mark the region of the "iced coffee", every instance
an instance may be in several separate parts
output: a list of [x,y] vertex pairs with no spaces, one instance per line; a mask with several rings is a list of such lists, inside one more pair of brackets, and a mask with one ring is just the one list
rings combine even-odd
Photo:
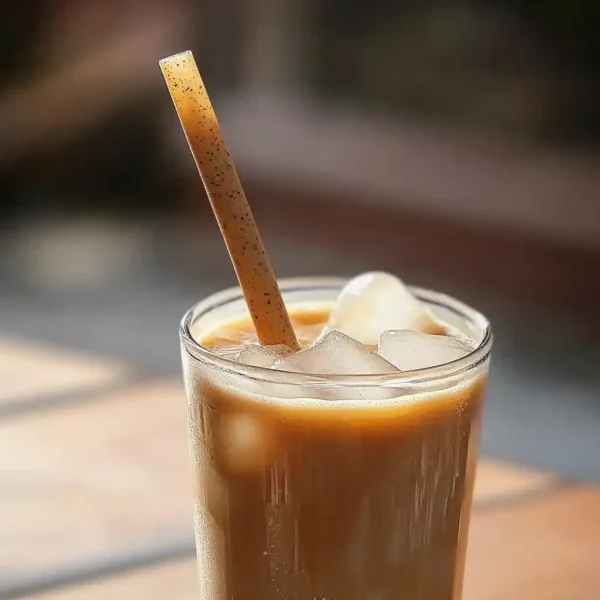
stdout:
[[190,443],[196,495],[195,523],[199,578],[202,600],[456,600],[460,598],[482,404],[491,344],[489,326],[480,314],[452,298],[424,290],[410,290],[397,278],[387,273],[366,273],[346,282],[320,279],[278,282],[193,55],[189,51],[162,59],[160,66],[235,271],[240,288],[212,296],[189,311],[181,326],[184,371],[189,400]]
[[457,300],[434,292],[410,288],[388,273],[367,273],[348,282],[331,279],[300,279],[280,282],[282,294],[301,350],[258,343],[250,316],[239,290],[224,291],[200,303],[185,316],[181,330],[183,362],[189,401],[190,446],[195,486],[195,520],[200,598],[207,600],[460,600],[477,449],[491,344],[489,326],[483,316]]

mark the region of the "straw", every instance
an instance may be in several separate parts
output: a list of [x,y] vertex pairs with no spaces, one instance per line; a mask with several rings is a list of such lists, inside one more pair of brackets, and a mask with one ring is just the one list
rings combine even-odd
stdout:
[[294,332],[267,254],[213,109],[191,51],[187,51],[161,60],[160,66],[222,234],[247,304],[260,342],[269,345],[282,344],[296,350],[299,346]]

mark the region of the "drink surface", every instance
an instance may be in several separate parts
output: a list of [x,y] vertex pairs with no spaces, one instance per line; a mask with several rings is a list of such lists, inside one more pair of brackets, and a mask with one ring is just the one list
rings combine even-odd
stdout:
[[[196,528],[201,599],[210,600],[459,600],[485,381],[484,371],[427,394],[400,393],[397,402],[302,402],[304,390],[273,388],[261,381],[239,379],[232,386],[215,366],[195,364],[186,371],[190,401],[190,440],[196,483]],[[254,340],[251,320],[234,318],[198,338],[200,344],[222,356],[231,357]],[[291,319],[301,344],[308,345],[317,337],[329,318],[330,304],[290,307]],[[280,391],[286,402],[272,401]]]
[[[200,336],[199,343],[205,347],[220,355],[227,357],[236,356],[242,346],[257,343],[256,333],[249,317],[240,317],[221,324],[212,330]],[[322,303],[309,305],[293,306],[289,308],[290,319],[301,347],[305,347],[311,344],[319,335],[328,321],[331,313],[332,303]]]

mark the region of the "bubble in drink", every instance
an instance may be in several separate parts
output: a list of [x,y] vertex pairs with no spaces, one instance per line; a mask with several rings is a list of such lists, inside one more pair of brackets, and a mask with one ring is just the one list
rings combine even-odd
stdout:
[[349,281],[341,291],[331,316],[329,327],[341,332],[366,345],[376,347],[383,332],[389,330],[409,329],[426,333],[444,334],[444,329],[436,321],[432,315],[398,278],[390,274],[382,272],[369,272],[358,276]]
[[236,413],[225,416],[221,424],[221,450],[227,466],[234,472],[245,474],[255,472],[265,465],[270,444],[270,437],[267,429],[259,419],[248,414],[242,413]]
[[289,347],[282,345],[262,345],[252,344],[243,347],[236,357],[237,361],[246,365],[267,368],[279,359],[289,355],[293,352]]
[[273,368],[282,370],[313,374],[356,375],[363,374],[381,374],[397,372],[397,368],[384,359],[355,340],[336,330],[328,333],[313,345],[305,349],[278,360],[273,364]]
[[408,330],[386,331],[381,337],[378,349],[378,354],[403,371],[417,370],[444,364],[462,358],[471,352],[473,348],[465,342],[448,336],[427,334]]

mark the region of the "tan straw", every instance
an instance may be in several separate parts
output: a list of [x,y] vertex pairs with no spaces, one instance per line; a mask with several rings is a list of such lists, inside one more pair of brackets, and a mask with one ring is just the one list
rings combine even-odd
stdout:
[[300,349],[270,262],[213,109],[191,51],[187,51],[161,60],[160,65],[187,140],[203,182],[230,256],[253,321],[260,342],[266,344],[283,344],[295,350]]

